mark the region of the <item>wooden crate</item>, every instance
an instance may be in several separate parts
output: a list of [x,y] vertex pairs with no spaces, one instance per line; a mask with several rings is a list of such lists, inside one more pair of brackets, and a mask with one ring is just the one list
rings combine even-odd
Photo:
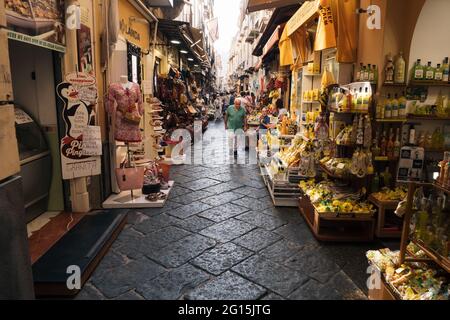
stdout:
[[301,193],[298,203],[300,213],[302,214],[311,230],[317,239],[323,241],[350,242],[364,242],[373,240],[374,229],[375,223],[372,215],[361,216],[347,215],[342,215],[336,216],[336,214],[330,215],[322,215],[316,210],[307,196]]
[[371,195],[367,199],[377,207],[377,221],[375,231],[375,235],[379,238],[400,238],[402,231],[402,223],[400,224],[400,228],[395,230],[390,229],[385,227],[386,216],[389,212],[394,210],[397,208],[399,201],[381,201]]

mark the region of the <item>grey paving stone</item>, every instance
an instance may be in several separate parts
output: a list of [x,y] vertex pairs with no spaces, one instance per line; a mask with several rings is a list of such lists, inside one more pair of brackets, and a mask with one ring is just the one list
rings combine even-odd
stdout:
[[235,217],[237,219],[241,220],[259,227],[270,231],[275,229],[288,223],[288,222],[284,220],[274,216],[264,214],[258,211],[250,211]]
[[202,202],[197,201],[180,207],[168,212],[169,215],[176,217],[180,219],[185,219],[211,208],[211,206]]
[[278,264],[263,257],[258,255],[256,255],[249,258],[232,268],[231,270],[256,283],[282,296],[287,296],[304,283],[308,278],[307,276],[301,273]]
[[303,218],[300,214],[297,208],[278,207],[272,206],[263,210],[262,213],[273,216],[284,221],[286,221],[292,224],[296,224],[305,223],[304,219]]
[[259,252],[260,255],[272,261],[282,264],[294,255],[296,255],[301,250],[303,246],[292,242],[286,239],[283,239],[267,247]]
[[318,243],[314,237],[306,224],[288,224],[274,230],[274,232],[279,234],[283,236],[287,239],[293,242],[301,245],[314,244]]
[[234,240],[232,242],[248,249],[256,252],[261,250],[274,243],[281,239],[281,236],[272,232],[262,229],[258,228],[253,230],[246,234]]
[[178,220],[175,218],[166,214],[160,214],[160,215],[152,217],[151,217],[140,224],[135,226],[135,229],[145,235],[161,229],[166,227],[170,225],[174,225]]
[[203,217],[216,222],[220,222],[228,219],[238,215],[244,212],[248,211],[248,209],[244,207],[229,203],[224,204],[224,205],[207,210],[199,214],[199,216]]
[[176,223],[176,225],[186,230],[197,233],[198,232],[214,224],[214,222],[208,219],[200,217],[196,215],[189,218],[180,221]]
[[186,264],[180,267],[169,271],[160,275],[156,278],[152,280],[138,284],[136,290],[146,298],[144,299],[153,300],[177,300],[186,292],[191,290],[202,283],[210,279],[211,276],[207,273],[189,264]]
[[257,199],[265,197],[268,195],[268,191],[263,189],[256,188],[248,186],[245,186],[234,190],[234,192],[242,194],[249,197]]
[[181,206],[183,204],[176,202],[172,201],[172,197],[171,199],[166,201],[164,207],[160,208],[146,208],[136,209],[136,211],[138,211],[150,217],[153,217],[161,214]]
[[263,300],[273,301],[278,300],[287,300],[281,296],[274,293],[270,293],[266,295],[262,298],[260,299]]
[[240,205],[252,210],[257,211],[262,211],[267,208],[271,206],[273,206],[272,200],[266,197],[259,199],[255,199],[247,196],[240,199],[236,200],[231,203],[235,204]]
[[225,182],[232,181],[232,180],[236,182],[237,181],[233,179],[236,178],[230,173],[223,173],[215,176],[214,177],[215,180],[220,180],[218,181]]
[[238,199],[243,197],[243,195],[237,193],[231,192],[226,192],[221,194],[220,194],[203,199],[201,201],[214,207],[219,206]]
[[334,275],[327,284],[330,287],[337,288],[337,290],[345,300],[367,300],[367,296],[358,287],[346,273],[342,271],[340,271]]
[[185,187],[190,189],[194,191],[196,191],[204,189],[220,183],[220,181],[214,180],[209,178],[205,178],[199,179],[196,177],[196,179],[186,184],[186,182],[184,185]]
[[285,263],[286,266],[293,269],[303,273],[316,280],[322,283],[328,282],[330,278],[340,271],[339,267],[335,264],[333,260],[329,258],[322,252],[318,246],[314,245],[307,245],[302,248],[299,252],[289,258]]
[[91,280],[94,285],[108,298],[114,298],[123,294],[135,287],[139,283],[153,279],[166,270],[163,267],[144,257],[140,259],[132,261],[125,265],[112,269],[110,273],[105,273],[100,276],[94,275]]
[[188,183],[196,179],[197,178],[191,175],[185,176],[187,175],[180,174],[182,175],[176,175],[178,176],[174,177],[176,183],[183,185]]
[[181,186],[179,186],[175,184],[171,191],[170,192],[170,199],[175,198],[179,196],[180,196],[184,195],[191,192],[193,191],[189,189]]
[[104,300],[106,299],[104,295],[96,288],[90,283],[86,283],[83,287],[81,291],[76,295],[75,299],[78,300]]
[[201,285],[187,294],[186,297],[189,300],[255,300],[262,296],[266,291],[265,289],[249,281],[234,273],[228,271],[220,276]]
[[137,211],[132,210],[128,213],[127,218],[127,223],[133,225],[139,224],[148,219],[148,216],[142,213]]
[[241,221],[231,218],[231,219],[221,222],[205,229],[199,232],[203,235],[214,239],[222,243],[228,242],[250,231],[256,227]]
[[201,191],[192,192],[175,198],[172,200],[181,204],[179,205],[186,205],[205,198],[213,196],[214,194],[210,192],[204,190],[199,190]]
[[156,250],[162,248],[166,246],[170,246],[172,243],[191,235],[192,233],[178,227],[170,226],[159,230],[146,236],[139,245],[138,250],[141,253],[147,256],[151,256],[151,253]]
[[198,256],[208,249],[215,246],[216,242],[214,240],[204,237],[200,235],[192,235],[177,241],[173,243],[169,246],[149,252],[148,255],[150,258],[167,267],[171,268],[175,268],[180,266],[184,264],[190,260]]
[[121,232],[118,237],[117,236],[116,242],[120,242],[122,244],[134,241],[140,241],[144,236],[144,234],[134,228],[134,226],[128,225],[121,231]]
[[133,290],[131,290],[127,292],[126,293],[119,296],[113,299],[114,300],[120,300],[124,301],[128,300],[132,301],[137,300],[145,300],[144,297],[143,297],[137,293]]
[[336,289],[323,284],[313,279],[310,279],[304,284],[288,296],[288,299],[293,300],[338,300],[342,298],[342,297]]
[[205,270],[214,275],[219,275],[232,267],[247,258],[253,254],[251,251],[239,246],[232,243],[227,243],[215,247],[211,249],[206,251],[202,254],[196,258],[191,261],[191,263]]
[[118,252],[117,253],[114,249],[110,249],[108,252],[100,262],[96,268],[94,272],[94,275],[100,276],[101,275],[109,272],[113,269],[119,267],[128,263],[128,259]]
[[220,194],[233,190],[238,190],[239,187],[240,189],[243,185],[237,182],[231,181],[223,183],[222,183],[206,188],[205,190],[214,194]]

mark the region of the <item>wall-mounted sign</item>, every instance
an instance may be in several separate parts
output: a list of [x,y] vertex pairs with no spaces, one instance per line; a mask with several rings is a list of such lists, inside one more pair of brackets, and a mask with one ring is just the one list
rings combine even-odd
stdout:
[[125,22],[125,19],[121,19],[120,22],[120,30],[122,33],[122,34],[130,36],[133,39],[139,41],[141,40],[141,37],[138,31],[132,28],[130,25]]
[[[14,39],[45,47],[54,50],[61,51],[60,46],[65,46],[64,1],[60,0],[45,0],[13,1],[7,0],[5,4],[7,27],[9,30],[17,32],[23,35],[23,38],[18,37],[10,39]],[[56,45],[52,48],[49,43]]]
[[[98,175],[101,173],[101,160],[99,156],[92,156],[93,153],[99,153],[92,140],[97,140],[92,136],[98,136],[93,132],[99,129],[89,128],[95,124],[95,111],[97,100],[97,91],[95,78],[87,73],[77,72],[66,75],[65,82],[60,83],[57,87],[57,94],[64,104],[61,115],[64,123],[65,135],[61,140],[60,147],[63,178],[64,180],[87,176]],[[87,151],[83,151],[84,145],[84,134],[88,134],[88,139],[89,145]]]
[[60,45],[31,36],[13,31],[7,31],[7,36],[9,39],[18,41],[41,47],[52,50],[64,53],[66,49],[64,46]]
[[298,10],[290,19],[286,24],[287,32],[287,36],[289,37],[296,31],[305,23],[310,19],[317,14],[319,7],[319,0],[314,0],[309,2],[304,2],[302,6]]

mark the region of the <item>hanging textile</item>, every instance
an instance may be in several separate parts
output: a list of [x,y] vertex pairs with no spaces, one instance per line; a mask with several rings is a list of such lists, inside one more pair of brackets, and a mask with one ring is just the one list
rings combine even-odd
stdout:
[[337,61],[341,63],[352,63],[356,61],[357,36],[358,24],[358,15],[356,14],[356,10],[359,6],[358,1],[352,0],[333,0],[333,9],[336,8],[337,24]]
[[290,39],[287,35],[288,28],[284,28],[281,37],[279,41],[280,59],[280,66],[285,66],[294,64],[293,51],[291,37]]
[[336,47],[335,19],[333,17],[332,0],[320,0],[319,9],[319,19],[314,48],[315,51],[319,51],[330,48]]

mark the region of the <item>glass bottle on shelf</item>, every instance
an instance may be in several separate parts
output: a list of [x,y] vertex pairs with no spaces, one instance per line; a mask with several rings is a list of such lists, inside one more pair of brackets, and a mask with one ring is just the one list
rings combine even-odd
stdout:
[[378,69],[376,65],[373,65],[373,83],[378,83]]
[[436,81],[442,81],[443,77],[443,67],[442,69],[441,64],[437,64],[437,67],[435,72],[434,79]]
[[394,156],[394,151],[393,130],[394,129],[390,128],[389,135],[389,137],[386,148],[386,154],[389,160],[393,160]]
[[426,137],[424,132],[423,131],[419,131],[418,134],[417,145],[420,147],[425,148],[426,141]]
[[385,102],[385,107],[384,118],[389,119],[393,116],[392,115],[391,97],[389,93]]
[[392,53],[389,53],[386,58],[387,61],[385,67],[385,77],[384,82],[389,84],[394,83],[394,72],[395,66],[394,68],[393,58],[391,54]]
[[378,172],[376,172],[372,180],[371,185],[371,193],[374,193],[379,191],[380,178]]
[[414,66],[413,74],[414,80],[423,80],[424,78],[424,68],[421,64],[421,59],[417,59],[417,60]]
[[443,77],[442,81],[445,82],[449,82],[449,71],[450,73],[449,66],[449,59],[447,56],[444,60],[443,67]]
[[399,107],[398,110],[398,115],[400,119],[405,119],[406,117],[406,105],[407,101],[405,96],[405,92],[403,90],[402,95],[398,100]]
[[380,143],[380,154],[383,158],[384,157],[386,156],[387,148],[387,144],[386,131],[383,131],[383,132]]
[[406,83],[405,82],[405,70],[406,66],[405,61],[403,57],[403,52],[400,52],[399,55],[396,60],[395,65],[395,71],[394,82],[398,84]]
[[440,171],[440,173],[438,179],[438,183],[442,184],[443,186],[444,182],[445,170],[450,159],[450,152],[446,152],[445,151],[443,160],[439,163]]
[[366,67],[364,71],[364,75],[363,80],[364,82],[369,81],[371,66],[371,64],[367,64],[369,65]]
[[409,141],[408,141],[410,145],[416,145],[416,131],[414,125],[411,125],[410,129],[409,130]]
[[363,63],[360,63],[360,65],[356,73],[356,77],[355,82],[357,82],[361,81],[361,75],[363,68]]
[[432,66],[432,62],[430,61],[429,61],[426,68],[425,76],[426,80],[434,80],[435,74],[435,70]]
[[391,102],[391,118],[398,118],[399,114],[399,106],[398,97],[396,93],[395,92],[394,98]]
[[392,184],[392,175],[389,170],[389,166],[386,166],[385,170],[383,174],[383,181],[384,187],[391,188]]
[[393,155],[394,159],[399,159],[400,153],[401,144],[400,141],[400,128],[397,128],[395,141],[394,144],[394,151]]
[[418,213],[418,225],[416,231],[416,238],[422,240],[423,240],[426,232],[426,230],[428,223],[429,218],[428,209],[428,201],[424,196],[421,201],[420,207],[420,211]]
[[369,80],[372,84],[374,82],[375,78],[374,66],[369,65],[369,77],[368,82]]
[[374,157],[376,157],[380,156],[380,152],[381,152],[378,142],[379,144],[379,136],[377,131],[376,137],[373,141],[372,144],[372,153]]

